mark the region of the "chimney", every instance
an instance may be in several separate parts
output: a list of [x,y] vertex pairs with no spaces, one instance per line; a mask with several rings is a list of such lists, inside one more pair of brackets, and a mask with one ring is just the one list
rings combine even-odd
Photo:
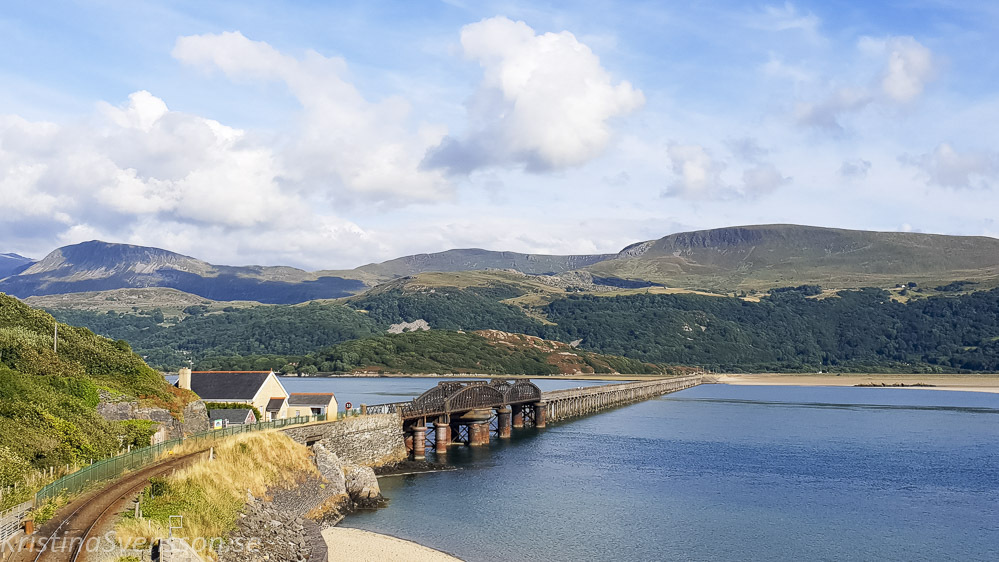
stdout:
[[190,390],[191,388],[191,376],[192,372],[190,368],[181,368],[179,371],[178,388]]

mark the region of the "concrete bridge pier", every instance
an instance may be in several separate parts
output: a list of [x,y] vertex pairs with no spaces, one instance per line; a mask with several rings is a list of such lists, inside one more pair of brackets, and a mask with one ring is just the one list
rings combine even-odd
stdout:
[[510,439],[512,432],[511,418],[513,409],[509,406],[504,406],[496,409],[498,432],[499,439]]
[[447,446],[451,443],[451,437],[450,424],[447,416],[442,416],[434,423],[435,433],[435,451],[438,455],[447,453]]
[[524,409],[523,405],[519,404],[513,408],[512,421],[512,428],[524,428]]
[[413,460],[425,460],[426,436],[426,426],[417,426],[413,428]]
[[479,446],[488,445],[490,441],[489,428],[488,420],[483,422],[477,422],[468,424],[469,444],[471,446]]
[[533,406],[534,410],[534,415],[535,427],[540,428],[546,428],[547,407],[547,403],[543,401],[535,403]]

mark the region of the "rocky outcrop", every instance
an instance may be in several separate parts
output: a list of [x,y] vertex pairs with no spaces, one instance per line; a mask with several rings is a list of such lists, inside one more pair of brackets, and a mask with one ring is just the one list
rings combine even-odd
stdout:
[[208,430],[211,426],[208,419],[207,410],[203,402],[199,400],[192,402],[186,406],[182,413],[182,419],[176,419],[167,409],[143,406],[138,401],[124,399],[116,397],[105,391],[101,391],[97,411],[101,416],[110,421],[141,420],[150,420],[157,423],[157,430],[151,440],[153,444]]
[[387,330],[388,333],[393,334],[399,334],[414,331],[426,331],[431,329],[430,325],[424,319],[418,319],[412,322],[403,322],[396,324],[392,324]]
[[326,546],[317,523],[294,513],[294,509],[279,503],[277,496],[272,503],[255,497],[249,502],[237,522],[237,527],[227,544],[219,548],[219,562],[303,561],[307,560],[324,561],[328,556]]
[[342,495],[346,496],[348,492],[344,468],[338,456],[319,443],[312,447],[315,454],[315,462],[320,473],[327,482],[328,487],[331,493],[335,495]]
[[354,465],[347,465],[344,467],[346,479],[346,488],[348,493],[353,501],[361,506],[373,503],[377,504],[381,497],[380,488],[375,473],[371,467],[365,467]]

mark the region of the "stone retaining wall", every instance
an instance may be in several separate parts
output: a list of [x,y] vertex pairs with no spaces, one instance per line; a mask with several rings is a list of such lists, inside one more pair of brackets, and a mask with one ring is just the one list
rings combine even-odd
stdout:
[[402,460],[408,457],[405,446],[401,419],[398,414],[380,414],[351,417],[339,420],[291,428],[283,431],[297,442],[309,445],[320,443],[346,463],[368,466],[377,466]]

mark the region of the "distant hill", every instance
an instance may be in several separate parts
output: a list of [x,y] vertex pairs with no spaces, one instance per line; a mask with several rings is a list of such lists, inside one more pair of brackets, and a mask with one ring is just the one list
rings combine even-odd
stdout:
[[0,280],[11,275],[15,275],[25,270],[33,264],[34,260],[19,255],[15,253],[2,253],[0,256]]
[[897,283],[940,284],[961,280],[986,281],[985,285],[995,286],[999,279],[999,238],[956,236],[913,233],[860,231],[792,225],[759,225],[723,228],[680,233],[628,246],[613,259],[600,262],[586,268],[594,274],[652,281],[674,286],[725,291],[750,290],[804,284],[818,284],[825,288],[888,287]]
[[555,255],[533,254],[477,249],[454,249],[442,252],[407,256],[380,263],[361,266],[353,271],[385,278],[399,277],[428,272],[446,272],[469,271],[492,269],[509,269],[528,274],[556,274],[585,267],[616,256],[612,254],[588,255]]
[[187,256],[156,248],[91,241],[60,248],[18,274],[0,280],[0,290],[19,297],[108,290],[126,288],[161,287],[172,288],[209,299],[222,301],[249,300],[265,303],[293,303],[322,298],[335,298],[350,295],[366,287],[361,281],[332,276],[318,276],[296,268],[250,266],[242,267],[218,266]]
[[[325,350],[294,359],[298,370],[312,373],[319,372],[448,373],[514,375],[542,375],[600,373],[650,374],[682,374],[693,369],[653,364],[617,356],[603,355],[575,348],[568,344],[527,335],[493,330],[466,332],[430,330],[380,336],[345,342]],[[199,368],[222,369],[241,369],[256,365],[261,359],[272,361],[273,368],[278,369],[290,358],[275,357],[265,358],[216,357],[200,361]]]
[[150,287],[146,288],[129,288],[109,290],[34,296],[22,300],[32,307],[50,310],[70,309],[85,311],[145,314],[158,310],[166,316],[177,316],[183,318],[189,315],[183,311],[189,307],[199,307],[199,313],[235,307],[260,306],[257,301],[215,301],[189,293],[169,288]]
[[[169,288],[214,301],[253,301],[269,304],[293,304],[312,300],[348,297],[382,285],[375,292],[397,287],[399,280],[411,285],[474,285],[512,294],[509,287],[516,285],[526,304],[535,305],[557,293],[657,290],[649,284],[719,293],[765,291],[777,287],[817,284],[827,289],[871,287],[890,288],[910,281],[929,288],[967,281],[967,290],[985,290],[999,286],[999,238],[860,231],[793,225],[758,225],[685,232],[631,245],[616,254],[576,255],[548,255],[468,249],[413,255],[347,270],[306,271],[290,267],[234,266],[213,265],[195,258],[156,248],[93,241],[59,248],[37,263],[12,253],[1,255],[0,265],[13,273],[0,280],[0,291],[22,297],[143,288]],[[60,305],[47,302],[40,306],[72,308],[71,297]],[[80,298],[93,304],[94,299],[118,297],[98,294]],[[521,279],[501,278],[504,270]],[[447,279],[451,275],[468,277],[464,279]]]

